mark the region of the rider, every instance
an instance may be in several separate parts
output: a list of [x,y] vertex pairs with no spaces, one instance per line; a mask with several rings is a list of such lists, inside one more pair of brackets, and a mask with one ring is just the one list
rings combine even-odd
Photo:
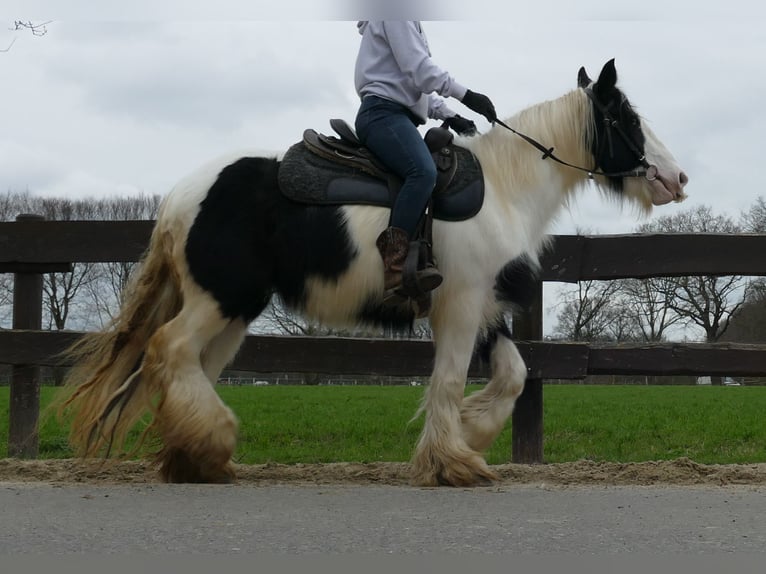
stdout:
[[[357,26],[362,39],[355,67],[355,88],[362,101],[354,124],[358,137],[386,166],[402,179],[403,183],[392,209],[388,228],[381,233],[376,242],[384,262],[386,291],[401,285],[403,267],[409,248],[409,243],[423,214],[436,182],[436,168],[426,145],[417,128],[429,118],[441,120],[460,135],[473,135],[477,131],[474,122],[458,115],[447,106],[445,100],[436,95],[456,98],[467,107],[493,123],[497,118],[493,103],[484,95],[468,90],[432,61],[426,37],[419,21],[358,21]],[[440,273],[432,266],[418,272],[418,282],[423,290],[430,291],[443,282]]]

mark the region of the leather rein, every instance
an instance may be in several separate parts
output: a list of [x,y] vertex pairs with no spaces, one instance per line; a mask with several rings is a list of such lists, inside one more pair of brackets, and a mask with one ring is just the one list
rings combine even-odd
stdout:
[[593,104],[602,114],[607,136],[607,141],[612,154],[612,139],[611,130],[616,131],[637,158],[642,167],[620,172],[610,172],[598,171],[597,168],[589,169],[566,162],[555,155],[553,147],[548,148],[533,138],[517,131],[497,118],[495,123],[517,135],[543,153],[542,159],[551,159],[558,163],[587,173],[589,178],[593,179],[596,174],[607,177],[644,177],[649,181],[655,180],[658,174],[657,167],[648,163],[644,154],[624,130],[618,121],[611,116],[606,106],[599,102],[591,88],[583,88]]

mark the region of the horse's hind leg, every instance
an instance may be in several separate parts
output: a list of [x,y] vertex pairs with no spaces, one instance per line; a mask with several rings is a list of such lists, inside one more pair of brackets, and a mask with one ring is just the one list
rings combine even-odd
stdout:
[[158,458],[162,477],[169,482],[227,482],[234,476],[230,461],[236,445],[237,421],[231,410],[221,401],[202,366],[203,351],[209,343],[226,330],[231,320],[222,316],[216,301],[204,291],[185,292],[184,307],[175,318],[161,327],[150,340],[144,361],[143,376],[151,378],[153,385],[160,390],[161,400],[156,410],[154,422],[164,443]]
[[247,329],[246,323],[240,319],[235,319],[230,322],[221,333],[216,336],[204,349],[202,355],[202,366],[205,373],[211,384],[215,384],[226,365],[231,362],[243,342]]
[[464,438],[469,446],[478,451],[485,451],[499,435],[512,412],[516,400],[523,390],[527,372],[524,362],[511,338],[507,325],[503,322],[500,327],[495,328],[488,332],[484,344],[489,355],[492,375],[490,381],[483,389],[472,394],[464,399],[460,411]]

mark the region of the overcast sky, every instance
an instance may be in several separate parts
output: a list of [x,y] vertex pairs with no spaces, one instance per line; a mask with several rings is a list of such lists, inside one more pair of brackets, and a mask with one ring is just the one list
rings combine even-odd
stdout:
[[[353,120],[358,103],[353,87],[353,67],[359,40],[354,20],[321,22],[140,19],[100,19],[100,13],[73,13],[69,19],[51,21],[44,36],[11,31],[12,20],[0,24],[0,56],[3,104],[0,108],[0,189],[79,197],[141,192],[163,194],[188,171],[214,157],[238,149],[281,150],[299,139],[305,127],[327,132],[330,116]],[[600,9],[606,2],[578,2],[584,16],[579,20],[568,2],[552,21],[542,15],[540,6],[493,21],[425,21],[434,60],[469,88],[489,95],[504,118],[535,102],[560,96],[575,86],[577,70],[583,64],[594,77],[607,59],[616,58],[620,82],[630,99],[676,156],[690,177],[686,204],[655,209],[654,217],[703,203],[735,216],[764,192],[761,185],[766,131],[766,32],[758,4],[721,12],[704,7],[690,16],[655,3]],[[586,193],[561,217],[552,231],[569,234],[578,227],[604,233],[630,232],[638,222],[634,213],[603,202],[597,193]],[[449,105],[487,130],[488,125],[452,99]]]
[[[434,59],[463,84],[490,97],[503,118],[531,104],[560,96],[575,87],[578,68],[583,64],[594,77],[608,59],[615,57],[621,84],[630,99],[672,151],[690,177],[687,202],[655,209],[652,218],[704,204],[735,218],[765,191],[762,183],[766,152],[766,11],[761,2],[742,0],[694,3],[651,0],[628,4],[599,0],[529,2],[476,0],[470,3],[332,1],[330,5],[307,0],[267,4],[259,1],[218,0],[214,3],[135,0],[115,10],[110,2],[10,2],[7,19],[0,27],[0,73],[0,190],[28,190],[34,194],[76,197],[139,193],[165,194],[178,179],[207,160],[237,149],[281,150],[298,140],[306,127],[329,132],[328,118],[341,117],[352,123],[358,103],[353,86],[353,67],[359,40],[355,24],[357,18],[395,17],[423,19]],[[563,213],[550,232],[573,233],[579,228],[596,233],[627,233],[643,220],[589,190]],[[11,30],[15,18],[50,22],[43,37]],[[476,121],[482,131],[489,127],[453,99],[452,108]]]

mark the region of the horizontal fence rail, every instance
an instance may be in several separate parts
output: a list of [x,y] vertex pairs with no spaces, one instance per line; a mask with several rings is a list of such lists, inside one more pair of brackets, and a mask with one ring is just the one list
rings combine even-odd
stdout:
[[[765,276],[766,235],[694,234],[590,235],[586,236],[553,236],[541,258],[542,276],[531,308],[514,316],[514,336],[528,368],[528,381],[513,414],[512,457],[515,462],[542,462],[542,391],[544,379],[581,379],[588,375],[699,375],[766,376],[766,346],[733,344],[693,344],[609,345],[542,342],[542,281],[568,282],[673,276]],[[15,273],[15,294],[23,289],[25,296],[13,298],[22,302],[23,309],[14,307],[14,330],[0,330],[0,363],[13,365],[9,454],[36,457],[36,426],[39,403],[39,366],[62,366],[61,353],[84,333],[40,331],[39,322],[41,300],[40,273],[71,271],[73,263],[130,262],[138,261],[149,243],[154,221],[42,221],[36,216],[20,216],[16,222],[0,222],[0,273]],[[434,351],[430,341],[378,339],[248,336],[229,368],[243,371],[404,376],[424,376],[431,373]],[[468,376],[479,378],[489,377],[489,367],[474,360]]]
[[[678,234],[581,235],[555,235],[542,258],[543,281],[573,282],[590,279],[643,278],[665,276],[708,275],[733,275],[766,276],[763,254],[766,250],[766,235],[762,234]],[[24,221],[20,222],[0,222],[0,272],[16,272],[20,265],[65,265],[75,262],[136,262],[147,247],[154,221]]]
[[[517,346],[527,366],[528,377],[534,379],[581,379],[589,375],[635,375],[668,376],[673,375],[756,376],[766,374],[766,346],[758,345],[719,343],[623,344],[598,344],[516,341]],[[433,366],[434,349],[430,341],[333,337],[273,336],[251,335],[246,337],[238,355],[227,368],[233,370],[267,373],[300,373],[366,375],[400,377],[429,375]],[[70,366],[59,354],[75,342],[85,333],[69,331],[36,331],[0,330],[0,364],[49,366]],[[487,378],[490,374],[489,366],[473,359],[468,375],[473,378]]]
[[766,247],[766,234],[683,234],[610,235],[590,236],[555,236],[551,245],[542,257],[543,281],[576,282],[582,280],[609,280],[627,278],[742,275],[747,276],[766,276],[766,265],[763,258]]

